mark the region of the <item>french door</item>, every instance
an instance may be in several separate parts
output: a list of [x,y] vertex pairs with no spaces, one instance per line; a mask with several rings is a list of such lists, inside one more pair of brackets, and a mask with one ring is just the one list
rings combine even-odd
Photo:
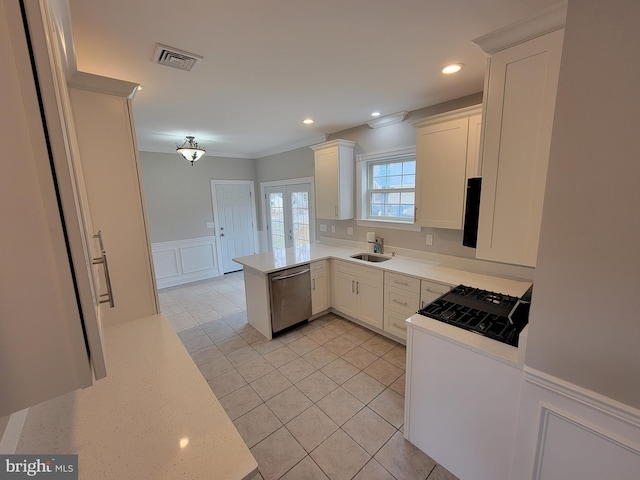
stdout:
[[299,248],[310,245],[313,234],[313,212],[311,184],[306,182],[301,184],[275,185],[264,187],[264,194],[269,248],[271,250],[293,247]]

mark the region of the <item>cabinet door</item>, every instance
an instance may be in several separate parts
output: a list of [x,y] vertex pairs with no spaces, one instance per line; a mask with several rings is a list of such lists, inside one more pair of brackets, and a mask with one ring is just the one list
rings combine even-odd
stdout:
[[358,277],[356,284],[357,308],[357,316],[356,318],[377,328],[383,329],[383,307],[384,303],[383,288],[383,281],[377,282]]
[[316,214],[317,218],[326,219],[338,219],[338,189],[339,181],[338,176],[339,164],[338,149],[334,148],[321,150],[315,152],[315,190],[317,199],[316,204]]
[[335,272],[333,289],[334,293],[333,307],[338,311],[350,316],[357,318],[356,280],[353,276],[340,272]]
[[417,174],[419,186],[419,195],[417,216],[419,224],[423,226],[438,228],[461,229],[463,224],[464,200],[466,181],[467,142],[469,121],[467,116],[457,119],[420,127],[417,132]]
[[326,261],[321,261],[311,263],[311,280],[312,314],[314,315],[329,309],[327,281]]
[[534,267],[536,263],[543,202],[563,36],[563,30],[558,30],[499,52],[491,56],[485,110],[483,165],[482,169],[483,177],[476,258]]

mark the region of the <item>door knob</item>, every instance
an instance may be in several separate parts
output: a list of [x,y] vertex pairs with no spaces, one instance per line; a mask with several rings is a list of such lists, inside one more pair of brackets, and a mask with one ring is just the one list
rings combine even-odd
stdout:
[[224,233],[221,233],[220,236],[223,237],[225,236]]

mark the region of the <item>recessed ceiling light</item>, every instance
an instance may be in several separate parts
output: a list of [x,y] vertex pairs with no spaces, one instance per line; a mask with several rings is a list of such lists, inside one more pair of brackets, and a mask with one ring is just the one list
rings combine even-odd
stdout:
[[442,69],[442,73],[447,75],[459,72],[464,66],[464,65],[460,63],[455,63],[457,64],[450,64],[446,66]]
[[303,120],[303,123],[309,125],[314,123],[314,120],[310,118],[307,118]]
[[378,111],[375,111],[371,113],[372,118],[373,117],[377,117],[381,115],[382,114]]

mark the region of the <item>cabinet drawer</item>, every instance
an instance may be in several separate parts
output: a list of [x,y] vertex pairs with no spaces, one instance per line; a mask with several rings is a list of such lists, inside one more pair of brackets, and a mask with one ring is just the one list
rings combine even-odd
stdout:
[[310,267],[311,269],[311,276],[312,278],[316,278],[321,277],[326,275],[326,265],[327,261],[326,260],[322,260],[320,261],[312,262]]
[[411,315],[408,315],[389,310],[385,310],[384,319],[384,330],[389,333],[406,341],[407,336],[407,332],[406,319],[411,317]]
[[421,280],[421,291],[420,308],[422,308],[429,303],[435,300],[442,295],[448,292],[451,288],[450,286],[426,280]]
[[399,274],[390,272],[385,272],[385,284],[391,286],[403,289],[411,292],[418,293],[420,292],[421,285],[420,284],[420,279]]
[[377,282],[382,286],[384,275],[384,271],[377,268],[361,266],[350,262],[340,261],[335,261],[332,266],[335,272],[339,272],[346,273],[350,275]]
[[420,301],[420,297],[418,293],[408,292],[406,290],[393,286],[385,285],[385,308],[389,307],[398,311],[409,313],[409,316],[416,312],[419,308]]

